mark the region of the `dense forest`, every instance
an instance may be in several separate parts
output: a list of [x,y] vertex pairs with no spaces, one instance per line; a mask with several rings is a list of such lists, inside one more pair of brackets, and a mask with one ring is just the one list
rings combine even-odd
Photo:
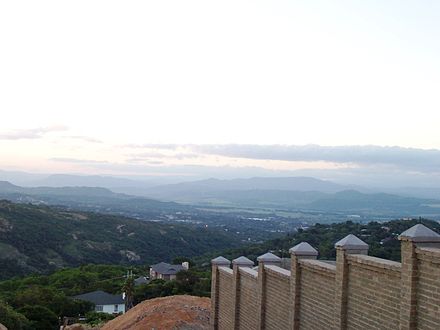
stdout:
[[46,273],[64,267],[74,267],[89,263],[138,265],[154,263],[170,259],[174,257],[184,255],[189,257],[216,250],[239,245],[234,236],[218,230],[177,224],[168,224],[132,219],[120,216],[114,216],[95,213],[69,211],[62,209],[24,204],[17,204],[6,201],[0,201],[0,279],[5,279],[16,276],[25,275],[32,273]]
[[422,223],[435,231],[440,232],[440,224],[435,221],[423,219],[412,219],[410,220],[397,220],[382,222],[357,223],[349,221],[343,223],[327,224],[316,224],[305,230],[300,229],[295,233],[288,234],[285,237],[271,240],[258,244],[231,249],[216,253],[210,253],[196,259],[197,263],[208,265],[211,258],[221,255],[231,260],[239,256],[243,255],[255,261],[258,256],[270,251],[281,257],[290,257],[288,250],[292,247],[301,242],[307,242],[318,250],[320,259],[335,259],[336,255],[336,251],[334,245],[337,241],[349,234],[354,234],[364,241],[369,244],[369,255],[396,261],[400,261],[400,243],[398,239],[398,235],[418,223]]

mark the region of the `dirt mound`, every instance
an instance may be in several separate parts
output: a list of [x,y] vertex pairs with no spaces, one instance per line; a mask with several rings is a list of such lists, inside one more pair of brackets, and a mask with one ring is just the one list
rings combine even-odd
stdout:
[[210,305],[210,299],[185,295],[180,295],[153,299],[144,301],[133,308],[125,314],[118,317],[104,325],[100,330],[181,330],[190,330],[188,329],[200,330],[209,329]]

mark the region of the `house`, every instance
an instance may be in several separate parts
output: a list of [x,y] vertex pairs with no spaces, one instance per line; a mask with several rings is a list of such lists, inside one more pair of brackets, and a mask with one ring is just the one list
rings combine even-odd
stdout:
[[95,304],[95,311],[102,312],[110,314],[114,314],[125,313],[125,302],[122,295],[114,295],[107,293],[103,291],[96,291],[78,295],[73,297],[74,299],[87,301],[91,302]]
[[141,285],[144,284],[148,284],[150,282],[148,278],[143,276],[139,276],[138,278],[134,279],[134,282],[135,286]]
[[176,265],[170,264],[163,262],[159,263],[151,266],[150,271],[150,279],[152,280],[156,279],[171,280],[175,280],[176,278],[176,274],[180,271],[189,269],[189,264],[188,262],[184,262],[180,265],[181,264]]

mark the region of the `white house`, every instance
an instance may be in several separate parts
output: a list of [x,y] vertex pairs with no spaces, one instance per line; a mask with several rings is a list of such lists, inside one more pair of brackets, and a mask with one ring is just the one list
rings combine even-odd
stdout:
[[102,312],[110,314],[114,314],[125,313],[125,302],[122,295],[114,295],[107,293],[103,291],[95,291],[79,295],[72,297],[75,299],[87,301],[91,302],[95,304],[95,311]]

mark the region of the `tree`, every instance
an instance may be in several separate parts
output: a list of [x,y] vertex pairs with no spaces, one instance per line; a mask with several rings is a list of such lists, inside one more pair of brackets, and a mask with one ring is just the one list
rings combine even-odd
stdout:
[[125,305],[127,311],[133,307],[134,296],[134,293],[135,283],[133,278],[132,275],[130,276],[128,276],[125,283],[123,287],[123,291],[125,294]]
[[17,310],[26,317],[30,321],[31,329],[38,330],[57,330],[59,327],[59,320],[56,314],[47,308],[43,306],[37,305],[30,306],[28,305]]
[[188,257],[178,256],[180,257],[175,257],[172,261],[173,264],[182,264],[184,262],[188,262],[190,267],[193,267],[194,265],[193,261],[189,258]]
[[179,271],[176,275],[176,281],[179,292],[180,293],[192,293],[194,288],[194,286],[199,280],[199,278],[193,271],[189,270],[182,270],[184,271]]
[[0,323],[7,327],[10,330],[25,330],[30,329],[30,323],[28,319],[23,315],[12,309],[12,307],[5,303],[0,300]]

